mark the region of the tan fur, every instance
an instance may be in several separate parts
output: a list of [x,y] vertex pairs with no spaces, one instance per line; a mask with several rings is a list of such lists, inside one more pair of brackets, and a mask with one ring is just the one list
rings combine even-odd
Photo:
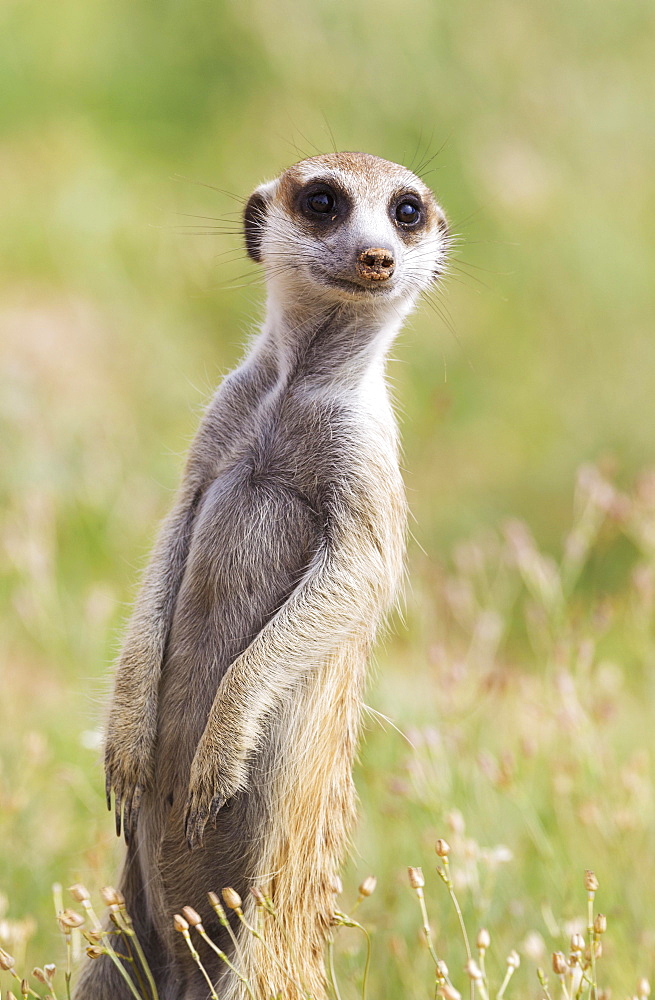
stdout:
[[[142,586],[117,671],[106,741],[107,788],[129,843],[122,887],[156,978],[161,1000],[206,1000],[207,990],[179,936],[171,931],[171,914],[187,903],[199,909],[209,932],[242,968],[260,1000],[326,996],[322,952],[333,908],[332,883],[344,854],[355,810],[351,770],[356,749],[368,652],[399,585],[404,547],[405,501],[398,463],[397,432],[385,384],[384,359],[403,318],[443,269],[446,247],[444,215],[421,180],[402,167],[365,154],[346,152],[305,160],[254,193],[244,213],[247,251],[266,268],[269,293],[265,326],[242,365],[225,380],[209,407],[193,445],[176,505],[165,523]],[[300,992],[256,940],[235,922],[240,944],[237,953],[206,903],[206,893],[230,884],[245,898],[245,914],[254,922],[253,885],[271,894],[278,916],[267,924],[268,942],[304,988]],[[86,966],[75,995],[90,1000],[123,1000],[126,990],[107,960]],[[244,988],[211,951],[202,955],[223,1000],[245,1000]]]
[[[273,897],[279,917],[269,923],[267,939],[277,953],[286,957],[308,993],[315,999],[325,996],[323,952],[334,906],[333,882],[341,864],[355,814],[355,796],[351,773],[359,732],[363,690],[370,648],[381,611],[389,606],[401,573],[405,519],[405,504],[399,475],[390,462],[384,469],[371,462],[371,472],[379,473],[390,487],[388,504],[378,506],[372,501],[369,513],[377,533],[376,552],[366,550],[359,539],[353,537],[352,565],[359,563],[361,588],[377,578],[379,587],[370,594],[369,626],[322,662],[312,681],[299,686],[284,707],[284,746],[275,785],[276,823],[262,855],[260,873],[255,881]],[[257,996],[299,999],[298,992],[271,962],[266,952],[241,933],[240,940],[248,959],[247,974],[257,986]],[[327,604],[323,610],[333,615],[331,626],[338,630],[343,616],[342,601],[362,602],[363,593],[353,578],[331,610]],[[394,442],[390,442],[385,457],[395,456]],[[237,988],[225,996],[242,996]],[[374,564],[366,565],[366,554]],[[251,902],[250,919],[255,919]]]

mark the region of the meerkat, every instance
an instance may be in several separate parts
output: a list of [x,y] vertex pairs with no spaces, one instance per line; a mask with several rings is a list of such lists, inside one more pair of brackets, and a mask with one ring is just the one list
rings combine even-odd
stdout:
[[[191,448],[175,505],[164,523],[142,584],[118,664],[106,735],[105,757],[108,806],[113,792],[118,835],[123,828],[127,852],[121,887],[163,1000],[207,1000],[209,990],[171,916],[187,904],[198,910],[209,933],[249,981],[257,1000],[325,998],[323,952],[334,906],[333,887],[354,818],[352,767],[357,742],[367,661],[377,630],[395,598],[402,572],[406,515],[396,425],[385,380],[385,357],[407,313],[444,271],[449,238],[444,213],[425,184],[405,167],[365,153],[342,152],[305,159],[254,191],[244,210],[246,253],[265,268],[267,292],[266,320],[241,365],[224,379],[209,406]],[[270,895],[278,915],[268,923],[269,943],[288,970],[287,975],[235,920],[236,948],[207,903],[207,892],[230,885],[242,896],[245,916],[254,921],[253,886]],[[106,956],[86,964],[76,991],[77,1000],[122,1000],[131,994]],[[246,997],[242,981],[198,939],[202,959],[222,1000]]]

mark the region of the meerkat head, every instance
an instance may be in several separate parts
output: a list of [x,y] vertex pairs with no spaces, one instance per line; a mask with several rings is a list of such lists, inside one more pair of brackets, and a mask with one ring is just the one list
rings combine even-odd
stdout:
[[360,152],[342,152],[309,158],[287,169],[280,177],[257,188],[248,201],[244,215],[246,250],[252,259],[265,265],[268,282],[280,285],[288,295],[320,297],[334,303],[355,303],[376,309],[384,304],[405,302],[409,305],[443,273],[448,243],[448,231],[444,213],[425,184],[406,167]]

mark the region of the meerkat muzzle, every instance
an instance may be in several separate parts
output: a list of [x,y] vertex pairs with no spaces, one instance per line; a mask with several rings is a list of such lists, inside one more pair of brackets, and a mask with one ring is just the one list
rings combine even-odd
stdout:
[[366,248],[357,255],[356,270],[358,277],[370,281],[387,281],[393,273],[395,266],[394,258],[390,251],[385,248]]

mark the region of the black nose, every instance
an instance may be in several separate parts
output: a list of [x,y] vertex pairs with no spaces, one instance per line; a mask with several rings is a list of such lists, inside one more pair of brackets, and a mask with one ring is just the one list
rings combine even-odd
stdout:
[[356,264],[356,270],[359,277],[371,281],[384,281],[389,279],[393,273],[395,266],[395,261],[391,251],[385,248],[373,247],[364,249],[358,253]]

